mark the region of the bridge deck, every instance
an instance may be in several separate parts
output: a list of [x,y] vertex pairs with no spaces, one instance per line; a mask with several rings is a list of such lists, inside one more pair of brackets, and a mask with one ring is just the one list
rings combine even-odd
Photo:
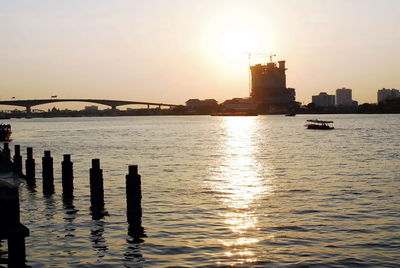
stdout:
[[128,105],[151,105],[158,106],[175,107],[180,105],[173,104],[159,103],[152,102],[132,101],[117,100],[95,99],[35,99],[31,100],[18,100],[0,101],[0,105],[21,106],[27,108],[27,109],[34,106],[51,103],[60,102],[86,102],[100,104],[108,106],[115,108],[119,106]]

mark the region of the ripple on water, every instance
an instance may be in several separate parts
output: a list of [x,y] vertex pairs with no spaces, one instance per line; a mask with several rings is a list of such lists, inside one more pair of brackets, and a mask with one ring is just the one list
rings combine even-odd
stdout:
[[[260,116],[252,118],[221,118],[205,116],[163,117],[65,118],[50,119],[12,120],[14,142],[22,145],[21,152],[25,153],[25,147],[32,146],[37,160],[37,177],[41,175],[40,156],[44,150],[51,149],[54,160],[56,192],[52,197],[43,198],[41,180],[37,180],[36,193],[21,186],[21,221],[31,229],[31,236],[26,239],[28,265],[35,267],[62,266],[83,267],[94,266],[117,267],[180,267],[216,267],[397,267],[400,259],[400,231],[398,207],[400,203],[398,167],[400,122],[397,115],[322,115],[328,120],[334,120],[338,127],[332,132],[307,131],[303,126],[308,114],[289,119],[279,116]],[[138,164],[142,179],[143,198],[142,202],[143,216],[140,223],[146,233],[139,239],[134,238],[126,218],[125,179],[128,164]],[[100,158],[104,174],[105,206],[110,215],[93,221],[90,212],[90,193],[88,173],[91,158]],[[60,164],[63,153],[71,153],[74,162],[75,196],[72,203],[62,202]]]

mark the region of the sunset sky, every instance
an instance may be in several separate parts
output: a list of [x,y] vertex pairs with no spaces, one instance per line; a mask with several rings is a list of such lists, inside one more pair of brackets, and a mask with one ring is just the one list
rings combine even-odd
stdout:
[[56,95],[60,98],[105,98],[182,104],[190,98],[212,98],[221,101],[235,97],[247,97],[249,92],[248,53],[253,53],[252,62],[264,63],[268,61],[268,54],[277,54],[276,60],[287,60],[287,85],[296,89],[296,100],[306,104],[311,102],[311,96],[323,91],[333,94],[336,88],[347,87],[353,89],[353,98],[361,103],[376,102],[376,91],[381,88],[400,88],[400,0],[296,0],[279,1],[259,0],[240,1],[226,0],[163,0],[130,1],[80,0],[56,1],[52,0],[0,1],[0,100],[16,99],[45,98]]

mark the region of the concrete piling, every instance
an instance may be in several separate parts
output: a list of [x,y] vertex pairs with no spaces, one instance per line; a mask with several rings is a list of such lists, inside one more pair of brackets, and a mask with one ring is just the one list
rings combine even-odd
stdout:
[[141,177],[138,173],[138,165],[130,165],[126,177],[126,188],[127,210],[127,218],[129,226],[128,229],[128,235],[132,237],[134,242],[138,243],[143,241],[140,237],[145,237],[144,230],[141,224],[142,212],[141,202],[142,198],[141,187]]
[[103,173],[101,168],[100,170],[100,160],[98,159],[92,159],[92,167],[90,170],[90,182],[91,206],[92,218],[98,220],[96,219],[101,219],[105,215],[104,206],[104,196],[103,177]]
[[33,157],[33,151],[32,147],[28,147],[27,150],[27,158],[25,162],[26,174],[26,178],[28,186],[34,188],[36,183],[35,182],[35,160]]
[[73,196],[73,164],[71,161],[71,155],[69,154],[64,154],[63,156],[63,160],[61,164],[62,166],[62,179],[63,197],[66,198],[72,198]]
[[54,193],[54,182],[53,163],[53,159],[51,156],[51,152],[49,151],[44,151],[44,157],[42,157],[42,168],[43,188],[43,192],[45,195],[49,195]]
[[20,145],[15,145],[13,160],[14,165],[14,169],[17,174],[22,175],[22,157],[20,153]]

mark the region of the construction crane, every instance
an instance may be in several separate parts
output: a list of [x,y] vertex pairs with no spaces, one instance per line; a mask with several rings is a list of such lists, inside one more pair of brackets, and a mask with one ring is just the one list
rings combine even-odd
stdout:
[[250,97],[251,93],[251,54],[249,51],[248,56],[248,68],[249,66],[248,71],[248,93]]

